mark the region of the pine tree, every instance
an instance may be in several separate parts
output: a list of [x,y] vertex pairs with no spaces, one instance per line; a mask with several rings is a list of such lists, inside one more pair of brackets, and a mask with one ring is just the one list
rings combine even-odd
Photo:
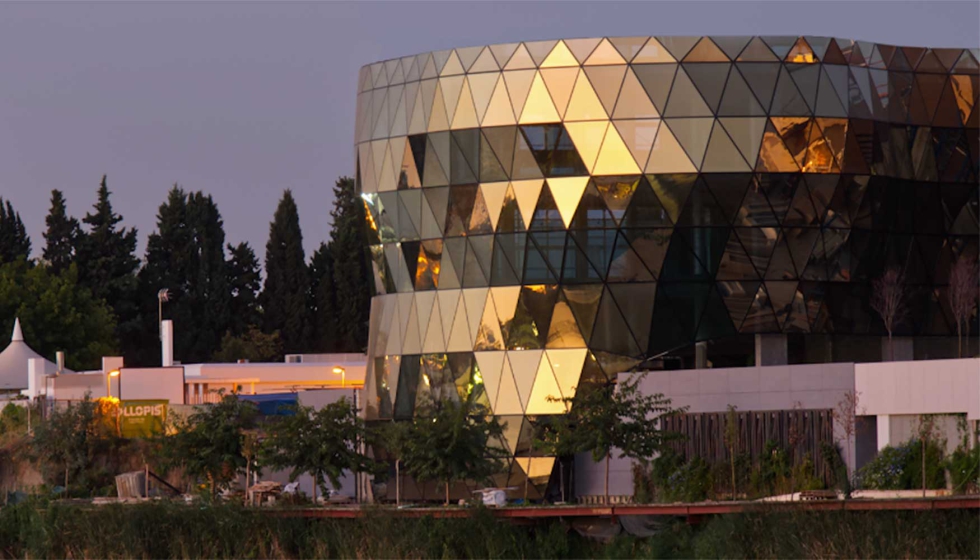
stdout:
[[236,245],[229,244],[227,248],[229,255],[227,263],[227,274],[231,296],[230,303],[230,330],[233,335],[240,335],[246,332],[252,326],[258,326],[261,319],[258,304],[258,297],[262,284],[260,265],[253,250],[247,242],[243,242]]
[[20,259],[26,259],[30,258],[31,243],[19,213],[15,212],[10,201],[0,198],[0,264],[11,262]]
[[137,229],[118,227],[124,218],[114,212],[109,198],[111,193],[107,187],[107,177],[103,176],[98,192],[98,198],[93,213],[86,214],[82,221],[90,228],[79,239],[76,249],[76,260],[79,266],[79,283],[90,290],[96,298],[105,300],[116,315],[118,326],[117,334],[123,336],[125,331],[131,328],[137,314],[136,293],[136,272],[140,262],[135,256],[137,240]]
[[47,229],[43,235],[46,243],[43,253],[43,257],[53,273],[57,274],[66,269],[75,261],[77,246],[82,234],[78,220],[73,217],[67,215],[65,199],[62,192],[56,189],[51,192],[51,207],[45,220]]
[[330,353],[336,350],[337,325],[334,277],[334,266],[332,248],[322,242],[313,255],[310,266],[310,302],[312,321],[312,349],[318,352]]
[[270,233],[266,248],[265,264],[266,276],[264,288],[260,298],[264,320],[264,330],[267,334],[279,330],[282,341],[284,353],[299,353],[307,350],[309,327],[307,301],[309,286],[309,272],[306,265],[298,213],[291,191],[287,189],[279,203],[270,227]]
[[330,245],[333,254],[336,312],[335,316],[337,351],[363,352],[367,345],[372,279],[367,253],[364,206],[363,202],[356,192],[354,180],[349,177],[341,177],[336,181],[334,192],[333,226]]

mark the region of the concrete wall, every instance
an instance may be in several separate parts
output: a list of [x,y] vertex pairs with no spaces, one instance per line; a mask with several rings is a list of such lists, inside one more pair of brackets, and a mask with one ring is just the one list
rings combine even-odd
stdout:
[[[83,400],[87,392],[93,400],[106,396],[106,374],[101,372],[68,374],[50,378],[47,383],[55,400]],[[119,397],[119,377],[109,378],[112,396]]]
[[[651,371],[639,387],[646,394],[663,393],[675,407],[689,406],[688,411],[693,413],[726,411],[729,403],[744,411],[789,410],[797,406],[807,409],[835,409],[846,393],[854,389],[854,364],[846,363],[818,364],[693,370]],[[593,463],[588,453],[575,457],[576,480],[575,490],[578,495],[598,495],[603,493],[604,463]],[[610,493],[614,495],[627,495],[633,492],[631,465],[630,460],[614,458],[610,464]],[[856,442],[852,439],[849,446],[845,444],[845,460],[853,468]],[[846,438],[835,425],[835,437],[843,442]]]
[[980,358],[966,359],[872,363],[855,365],[855,389],[860,395],[860,405],[865,415],[911,414],[966,413],[969,420],[980,420]]
[[166,399],[172,404],[184,404],[184,371],[182,367],[171,367],[169,368],[122,368],[119,378],[120,391],[113,395],[125,400],[156,399]]

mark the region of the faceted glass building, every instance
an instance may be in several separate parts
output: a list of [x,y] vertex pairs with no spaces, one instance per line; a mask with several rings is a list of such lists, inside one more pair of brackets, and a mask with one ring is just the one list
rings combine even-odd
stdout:
[[527,417],[564,413],[564,405],[547,397],[571,397],[580,383],[632,369],[684,366],[697,342],[708,342],[716,364],[746,365],[755,334],[788,336],[793,361],[855,361],[839,349],[874,347],[885,329],[869,305],[871,282],[890,266],[901,266],[909,284],[910,317],[897,334],[924,340],[955,337],[956,329],[946,299],[949,264],[962,255],[976,255],[978,231],[978,50],[900,47],[821,37],[624,37],[542,41],[461,48],[378,62],[360,70],[356,124],[357,183],[367,208],[377,295],[372,302],[367,399],[369,419],[409,418],[426,398],[457,398],[471,391],[508,425],[504,444],[515,455],[511,479],[547,483],[555,460],[532,455]]

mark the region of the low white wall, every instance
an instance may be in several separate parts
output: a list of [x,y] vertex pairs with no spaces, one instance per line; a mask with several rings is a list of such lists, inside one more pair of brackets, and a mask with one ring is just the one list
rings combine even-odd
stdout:
[[120,391],[113,395],[125,400],[160,399],[166,399],[172,404],[184,404],[184,372],[182,367],[170,367],[168,368],[122,368],[119,378]]
[[[106,396],[106,374],[101,372],[87,373],[66,374],[51,378],[47,381],[54,399],[59,401],[72,400],[83,400],[87,393],[93,400]],[[110,384],[112,396],[119,397],[119,377],[110,378]]]
[[969,420],[980,420],[980,358],[966,359],[870,363],[855,365],[855,389],[860,395],[860,406],[863,410],[862,414],[875,415],[966,414]]
[[[798,406],[805,409],[833,409],[843,400],[845,393],[854,390],[854,364],[848,363],[818,364],[688,370],[650,371],[639,387],[644,394],[661,393],[672,400],[672,406],[679,408],[687,406],[690,413],[724,412],[730,404],[743,411],[787,410]],[[603,493],[605,467],[602,462],[595,463],[587,453],[575,457],[576,481],[575,488],[577,495],[598,495]],[[615,458],[610,462],[610,493],[614,495],[628,495],[633,493],[631,460]],[[845,448],[845,460],[853,468],[856,442],[852,439],[849,446],[845,442],[846,438],[835,425],[835,436]]]

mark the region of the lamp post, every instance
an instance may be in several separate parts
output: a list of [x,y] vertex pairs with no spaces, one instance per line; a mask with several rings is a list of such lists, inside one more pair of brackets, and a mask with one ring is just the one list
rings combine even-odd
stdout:
[[162,341],[162,303],[168,301],[169,301],[169,291],[166,287],[158,291],[158,328],[160,331],[159,335]]
[[117,369],[107,372],[106,377],[107,398],[111,398],[111,389],[110,382],[111,378],[120,376],[120,371]]
[[345,387],[346,383],[345,382],[345,376],[346,372],[345,368],[338,366],[334,366],[332,372],[336,375],[341,375],[342,379],[342,387]]

